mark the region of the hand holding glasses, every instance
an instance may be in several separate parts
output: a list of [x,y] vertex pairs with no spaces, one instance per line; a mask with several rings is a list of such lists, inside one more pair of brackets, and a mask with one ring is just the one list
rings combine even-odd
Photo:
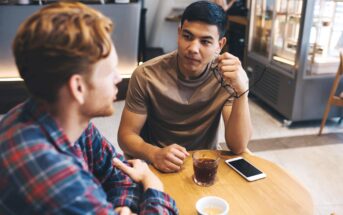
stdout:
[[229,99],[233,97],[237,99],[244,95],[246,93],[251,89],[261,80],[264,75],[265,71],[269,68],[266,66],[264,68],[260,76],[250,87],[248,85],[248,89],[243,92],[244,93],[239,94],[237,91],[231,84],[227,82],[223,75],[223,74],[220,70],[218,65],[219,63],[218,61],[219,53],[217,53],[215,58],[212,61],[210,65],[210,69],[220,85],[227,91],[230,95]]
[[213,74],[219,83],[230,95],[229,99],[230,98],[233,97],[237,99],[239,98],[249,91],[249,88],[243,92],[244,93],[238,94],[238,93],[234,87],[229,83],[227,82],[223,76],[222,72],[219,70],[218,63],[218,56],[216,56],[214,60],[213,59],[210,65],[210,69],[213,73]]

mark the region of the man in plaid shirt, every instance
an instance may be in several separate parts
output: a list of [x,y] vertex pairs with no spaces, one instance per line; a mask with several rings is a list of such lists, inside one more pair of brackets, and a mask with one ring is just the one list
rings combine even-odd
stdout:
[[116,70],[117,58],[116,52],[110,37],[112,22],[100,13],[80,3],[55,3],[41,9],[26,20],[19,28],[13,44],[14,55],[19,72],[32,96],[29,100],[17,106],[4,116],[0,123],[0,214],[153,214],[174,214],[178,213],[173,199],[163,192],[163,184],[150,170],[146,163],[139,160],[126,161],[100,133],[90,121],[92,117],[112,115],[113,111],[112,103],[116,98],[117,90],[116,86],[121,80]]

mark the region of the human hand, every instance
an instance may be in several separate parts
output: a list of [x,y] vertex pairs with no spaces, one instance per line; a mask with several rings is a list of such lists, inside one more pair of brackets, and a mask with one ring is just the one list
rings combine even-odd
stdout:
[[152,188],[161,191],[163,191],[163,186],[161,182],[155,174],[151,171],[146,163],[140,159],[128,160],[128,163],[132,166],[129,166],[123,163],[123,162],[116,158],[113,159],[113,164],[118,168],[128,175],[133,180],[138,183],[142,183],[145,191],[149,188]]
[[119,207],[115,208],[115,212],[119,214],[120,215],[137,215],[136,213],[132,213],[130,209],[131,208],[129,208],[126,206],[122,207]]
[[173,144],[166,147],[160,149],[154,152],[154,154],[152,160],[153,165],[158,169],[164,172],[175,172],[180,170],[185,158],[190,155],[189,154],[185,148],[181,146],[176,144]]
[[231,85],[237,93],[239,95],[245,92],[249,87],[249,80],[246,73],[242,67],[239,59],[233,55],[227,52],[224,53],[218,56],[218,68],[226,82]]
[[227,4],[227,0],[213,0],[213,2],[221,6],[224,10],[225,11],[227,11],[233,4],[234,2],[235,4],[236,0],[232,0],[228,3]]

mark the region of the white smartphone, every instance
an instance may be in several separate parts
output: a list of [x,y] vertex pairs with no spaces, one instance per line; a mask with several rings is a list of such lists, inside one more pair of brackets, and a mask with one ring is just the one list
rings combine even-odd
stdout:
[[249,181],[253,181],[267,177],[266,176],[266,174],[261,171],[254,166],[243,158],[244,157],[238,157],[234,158],[225,160],[226,163],[237,172],[247,180]]

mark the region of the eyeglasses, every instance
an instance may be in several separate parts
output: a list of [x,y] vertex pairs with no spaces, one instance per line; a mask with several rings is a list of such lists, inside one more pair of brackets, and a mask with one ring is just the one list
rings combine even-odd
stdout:
[[217,61],[215,60],[214,60],[211,62],[210,69],[217,80],[221,86],[222,87],[230,94],[230,96],[229,98],[233,97],[239,99],[245,92],[239,96],[236,90],[228,83],[225,80],[222,74],[219,70]]
[[229,99],[233,97],[237,99],[244,95],[246,93],[251,89],[256,86],[259,81],[263,78],[265,72],[267,71],[268,67],[269,66],[265,66],[259,78],[245,91],[239,95],[235,89],[228,83],[225,80],[221,72],[219,71],[218,64],[217,60],[213,60],[211,63],[210,68],[211,71],[212,69],[213,74],[219,83],[230,95]]

